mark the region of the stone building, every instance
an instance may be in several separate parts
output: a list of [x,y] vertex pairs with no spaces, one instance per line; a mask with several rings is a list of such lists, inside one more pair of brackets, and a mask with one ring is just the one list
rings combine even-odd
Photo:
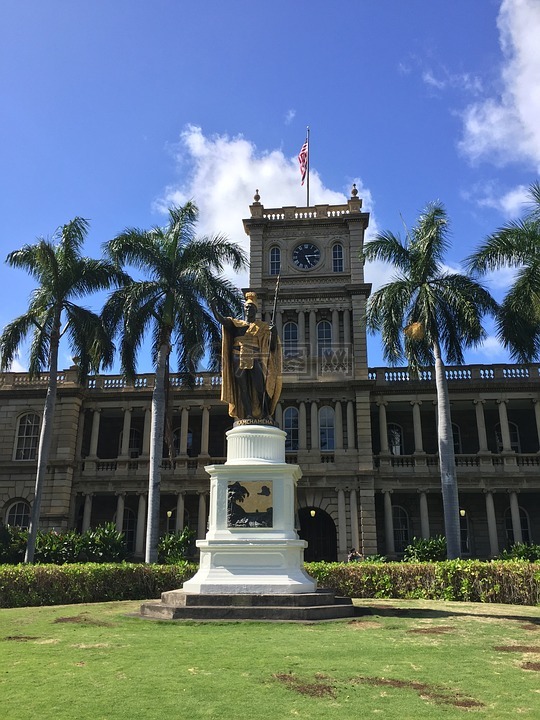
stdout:
[[[397,558],[413,536],[428,537],[444,533],[437,450],[435,382],[429,368],[416,381],[403,369],[368,367],[364,313],[370,290],[359,255],[369,218],[354,187],[347,204],[335,206],[264,208],[257,193],[244,227],[251,244],[250,288],[257,293],[263,318],[271,320],[277,276],[281,279],[275,321],[284,343],[284,386],[275,419],[287,433],[286,459],[301,466],[303,473],[297,492],[299,534],[309,542],[306,559],[344,560],[352,545],[366,555],[380,553]],[[486,558],[495,556],[513,541],[540,542],[540,366],[477,365],[447,368],[458,474],[463,555]],[[113,520],[136,556],[144,555],[150,428],[151,374],[139,375],[132,386],[119,376],[93,376],[84,388],[77,383],[75,368],[60,372],[53,444],[42,503],[41,527],[61,529],[72,527],[82,530]],[[171,376],[174,452],[164,458],[161,491],[161,532],[174,531],[188,525],[204,538],[207,523],[209,479],[204,466],[225,461],[225,432],[233,425],[220,398],[220,376],[202,371],[192,389],[185,388],[178,377]],[[30,380],[24,372],[0,375],[0,519],[9,524],[27,524],[33,496],[38,438],[47,377]]]

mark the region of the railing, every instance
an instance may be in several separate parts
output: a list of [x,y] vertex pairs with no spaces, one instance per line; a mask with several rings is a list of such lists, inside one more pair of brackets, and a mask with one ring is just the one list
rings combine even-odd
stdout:
[[[536,380],[540,378],[540,364],[510,366],[510,365],[497,364],[488,366],[481,365],[461,366],[446,366],[445,371],[446,378],[449,383],[482,381],[483,382]],[[368,379],[374,381],[378,386],[404,384],[414,382],[435,382],[435,372],[433,368],[422,369],[417,376],[412,374],[407,368],[396,368],[378,367],[368,369]]]
[[[500,467],[509,463],[514,464],[521,468],[540,468],[540,454],[534,454],[510,454],[506,455],[492,454],[483,455],[471,454],[463,454],[455,455],[455,465],[459,468]],[[439,468],[439,454],[424,454],[422,455],[375,455],[373,459],[375,468],[391,467],[396,468],[413,468],[422,467]]]

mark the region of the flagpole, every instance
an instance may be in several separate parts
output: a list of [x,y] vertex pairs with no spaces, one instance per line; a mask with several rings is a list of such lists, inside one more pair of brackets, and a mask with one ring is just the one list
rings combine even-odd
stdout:
[[309,209],[309,199],[310,177],[310,151],[311,153],[310,144],[310,129],[307,125],[307,144],[308,148],[307,157],[307,206]]

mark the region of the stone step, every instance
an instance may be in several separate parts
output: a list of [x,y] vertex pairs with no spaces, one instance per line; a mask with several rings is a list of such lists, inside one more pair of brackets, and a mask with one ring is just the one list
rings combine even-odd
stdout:
[[212,593],[191,593],[178,589],[162,593],[161,598],[162,603],[168,606],[181,607],[210,606],[231,607],[255,607],[259,606],[270,607],[284,606],[291,607],[300,607],[324,605],[344,604],[351,605],[352,601],[348,598],[336,598],[334,593],[330,591],[319,591],[312,593],[291,593],[285,594],[275,593],[271,594],[237,593],[216,594]]
[[224,605],[171,606],[158,601],[141,604],[141,617],[163,620],[177,620],[186,619],[203,621],[208,620],[250,620],[273,621],[315,621],[347,618],[355,616],[355,607],[351,604],[338,603],[330,605],[296,606]]

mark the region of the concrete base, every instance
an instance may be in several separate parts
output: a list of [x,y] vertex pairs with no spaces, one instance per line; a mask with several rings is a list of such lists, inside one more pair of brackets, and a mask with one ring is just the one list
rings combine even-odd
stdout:
[[187,593],[181,589],[162,593],[161,601],[147,602],[141,606],[141,617],[163,620],[179,620],[184,619],[201,620],[247,620],[270,621],[319,621],[354,617],[355,609],[350,598],[336,598],[332,592],[322,591],[311,593],[275,594],[203,594]]

